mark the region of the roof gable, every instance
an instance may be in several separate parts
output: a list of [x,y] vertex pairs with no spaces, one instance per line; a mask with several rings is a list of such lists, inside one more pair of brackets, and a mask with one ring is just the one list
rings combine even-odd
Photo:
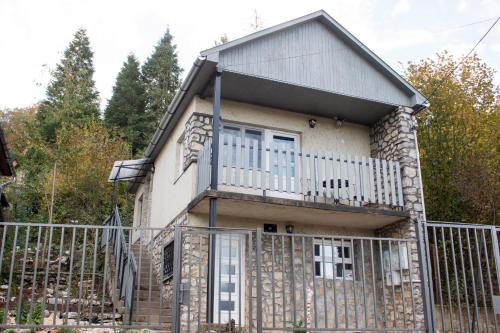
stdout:
[[305,16],[201,52],[210,59],[217,61],[222,70],[260,77],[336,93],[390,104],[412,106],[424,102],[425,98],[398,74],[339,24],[322,10]]

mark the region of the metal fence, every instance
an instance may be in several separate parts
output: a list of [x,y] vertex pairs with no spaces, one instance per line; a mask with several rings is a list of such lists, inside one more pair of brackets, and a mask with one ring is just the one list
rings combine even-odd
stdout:
[[500,229],[495,226],[437,222],[422,222],[423,240],[425,244],[425,256],[429,285],[428,317],[430,330],[441,332],[499,332],[500,294],[499,284],[500,272],[500,260],[498,238],[498,233]]
[[[177,228],[176,235],[176,272],[174,284],[177,288],[174,303],[175,332],[194,332],[215,331],[219,332],[286,331],[304,332],[309,331],[425,331],[425,326],[422,314],[421,286],[418,267],[418,251],[416,241],[407,239],[276,233],[265,233],[260,230],[211,230],[204,228]],[[209,253],[209,242],[211,235],[215,235],[215,299],[213,307],[213,323],[207,321],[207,286],[208,272],[206,264]]]
[[[271,195],[275,193],[288,194],[292,199],[294,195],[299,195],[306,199],[315,200],[321,199],[326,202],[333,203],[343,203],[353,205],[376,204],[402,208],[403,204],[402,183],[399,162],[395,161],[333,152],[317,152],[297,151],[289,147],[273,146],[263,146],[261,142],[247,138],[243,142],[239,136],[220,136],[220,143],[219,174],[218,185],[265,191]],[[201,192],[209,187],[210,173],[210,162],[211,140],[208,140],[200,151],[198,157],[198,176],[197,191]]]
[[171,302],[164,302],[164,285],[159,283],[157,266],[161,266],[161,259],[155,259],[149,248],[151,239],[164,228],[134,228],[121,226],[118,214],[114,214],[104,226],[43,224],[29,223],[0,223],[0,329],[15,328],[25,328],[38,329],[60,327],[83,328],[87,327],[112,328],[151,328],[164,329],[170,327],[171,317]]

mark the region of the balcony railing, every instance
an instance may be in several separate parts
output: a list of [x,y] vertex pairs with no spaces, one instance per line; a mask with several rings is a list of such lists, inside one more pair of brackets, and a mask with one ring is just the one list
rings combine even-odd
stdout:
[[[302,200],[345,204],[355,206],[373,205],[400,208],[404,207],[402,185],[399,162],[395,161],[333,152],[316,152],[298,151],[277,146],[271,146],[261,147],[258,141],[242,140],[238,137],[231,144],[225,143],[221,136],[219,148],[218,183],[224,189],[233,190],[245,193],[273,196]],[[211,140],[208,140],[198,154],[198,179],[197,188],[198,194],[210,187]]]

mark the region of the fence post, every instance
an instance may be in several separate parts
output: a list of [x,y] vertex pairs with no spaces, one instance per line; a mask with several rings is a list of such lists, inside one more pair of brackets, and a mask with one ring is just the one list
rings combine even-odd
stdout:
[[257,282],[256,286],[257,300],[256,304],[257,308],[257,333],[262,333],[263,329],[262,316],[262,270],[261,272],[262,266],[262,229],[257,227],[256,238],[256,275]]
[[180,333],[180,294],[181,290],[180,286],[181,282],[181,267],[182,258],[181,260],[182,250],[182,232],[180,226],[176,225],[174,235],[174,277],[173,284],[174,282],[173,298],[172,321],[172,333]]
[[424,318],[427,332],[435,332],[436,330],[434,316],[435,311],[432,290],[430,285],[431,277],[430,279],[431,270],[429,253],[428,248],[428,238],[425,221],[416,220],[415,224],[416,226],[417,238],[418,256],[419,258],[420,272],[422,287],[422,292],[424,311]]

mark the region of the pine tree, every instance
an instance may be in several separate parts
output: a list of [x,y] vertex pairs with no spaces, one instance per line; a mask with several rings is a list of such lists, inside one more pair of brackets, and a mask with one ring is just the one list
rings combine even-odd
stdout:
[[146,102],[146,113],[151,114],[153,121],[151,124],[151,134],[159,120],[167,109],[175,94],[180,85],[180,75],[182,71],[178,64],[176,49],[176,45],[172,44],[173,37],[168,30],[156,46],[152,55],[146,61],[142,68],[142,76],[145,88]]
[[94,72],[93,63],[93,54],[85,29],[79,29],[75,34],[73,39],[64,53],[64,56],[60,63],[52,74],[52,79],[47,88],[46,99],[42,102],[37,115],[38,124],[42,137],[49,142],[55,142],[58,130],[64,125],[81,125],[91,119],[99,118],[99,95],[95,87],[93,76]]
[[120,129],[126,136],[128,143],[131,145],[133,154],[136,155],[139,151],[143,149],[147,141],[146,133],[151,122],[151,116],[145,113],[144,88],[141,78],[139,63],[134,55],[129,55],[124,63],[117,77],[112,96],[105,110],[104,117],[105,122],[108,127]]

